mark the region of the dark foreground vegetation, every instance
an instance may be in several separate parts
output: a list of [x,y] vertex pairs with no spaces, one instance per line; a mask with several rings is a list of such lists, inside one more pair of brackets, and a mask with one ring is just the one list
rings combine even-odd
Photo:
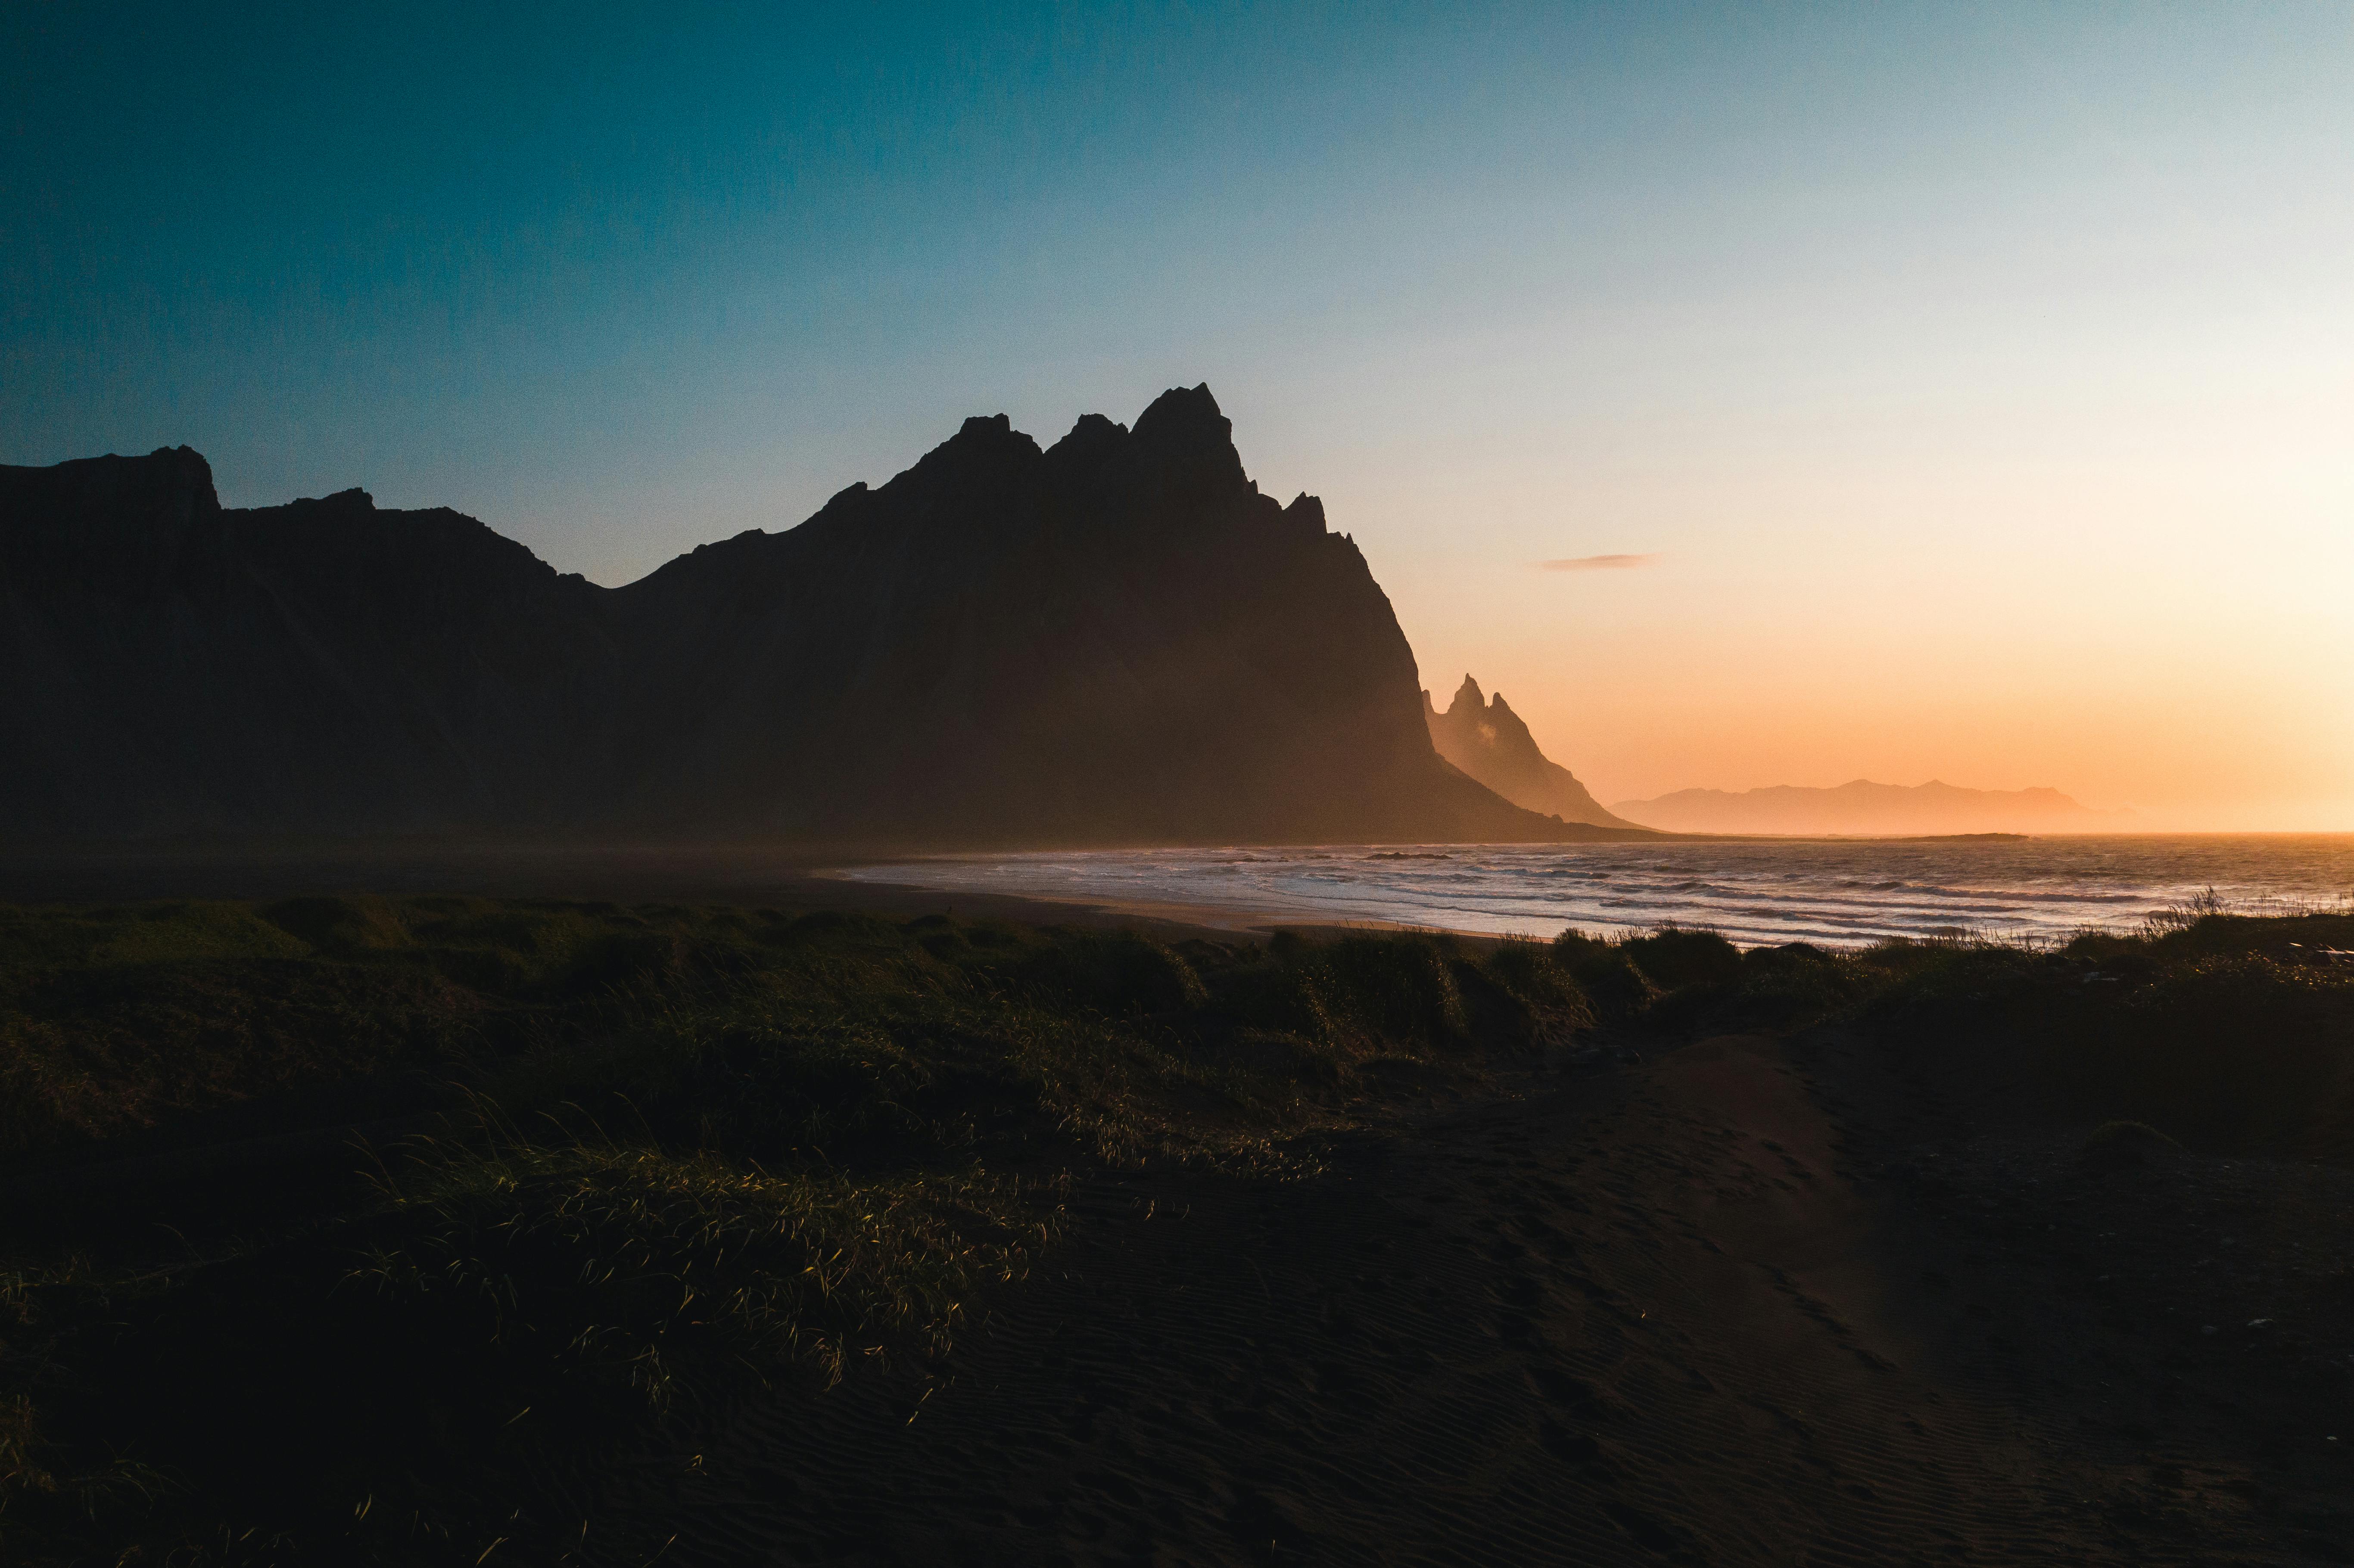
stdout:
[[1258,1181],[1299,1174],[1299,1135],[1380,1110],[1728,1032],[1840,1028],[1907,1056],[1963,1065],[2016,1102],[2097,1127],[2087,1160],[2133,1160],[2145,1144],[2354,1159],[2354,972],[2327,956],[2354,944],[2354,918],[2254,920],[2206,912],[2040,952],[1987,944],[1892,944],[1848,956],[1797,946],[1740,952],[1708,932],[1494,945],[1412,934],[1162,942],[1134,934],[821,914],[429,898],[0,912],[0,1160],[8,1219],[0,1285],[0,1552],[9,1562],[557,1561],[596,1510],[599,1478],[749,1387],[802,1400],[863,1368],[935,1359],[1057,1244],[1068,1184],[1092,1170],[1181,1164]]

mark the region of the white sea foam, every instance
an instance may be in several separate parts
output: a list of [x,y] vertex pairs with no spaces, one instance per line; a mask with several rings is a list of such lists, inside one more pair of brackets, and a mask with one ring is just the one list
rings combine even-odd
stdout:
[[843,874],[855,879],[1087,903],[1140,904],[1238,912],[1255,921],[1382,922],[1485,933],[1551,936],[1570,926],[1599,933],[1676,924],[1713,927],[1743,945],[1799,941],[1853,947],[1884,937],[1970,933],[2002,938],[2058,938],[2089,927],[2122,929],[2212,888],[2228,905],[2253,914],[2343,906],[2354,893],[2354,834],[2036,838],[2023,841],[1738,841],[1527,846],[1340,846],[1056,853],[931,859],[856,868]]

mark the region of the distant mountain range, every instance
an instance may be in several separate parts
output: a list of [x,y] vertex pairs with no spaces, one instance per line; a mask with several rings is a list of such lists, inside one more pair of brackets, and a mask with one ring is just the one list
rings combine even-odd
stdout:
[[593,586],[453,511],[383,511],[361,490],[252,511],[221,508],[206,460],[186,448],[0,471],[0,829],[6,842],[276,835],[734,838],[900,847],[1346,841],[1525,841],[1612,835],[1507,803],[1433,750],[1411,650],[1361,554],[1307,494],[1283,506],[1246,478],[1216,402],[1205,387],[1166,393],[1129,427],[1090,414],[1047,450],[998,417],[979,418],[880,489],[852,485],[800,526],[708,545],[620,589]]
[[2054,789],[1979,790],[1934,781],[1912,788],[1857,780],[1835,788],[1771,787],[1734,793],[1712,789],[1686,789],[1648,800],[1617,802],[1613,809],[1619,816],[1648,826],[1673,832],[1757,834],[1925,835],[1993,832],[2044,833],[2118,831],[2130,825],[2130,812],[2093,810]]
[[1570,771],[1543,756],[1525,723],[1509,707],[1501,693],[1487,700],[1476,681],[1468,673],[1446,711],[1438,711],[1426,690],[1422,693],[1424,716],[1434,746],[1446,761],[1515,805],[1572,822],[1622,829],[1637,826],[1606,810]]

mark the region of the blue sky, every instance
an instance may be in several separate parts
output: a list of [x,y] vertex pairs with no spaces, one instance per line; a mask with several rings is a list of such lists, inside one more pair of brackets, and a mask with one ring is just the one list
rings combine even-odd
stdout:
[[[896,472],[972,413],[1003,411],[1045,440],[1089,409],[1129,419],[1162,387],[1209,380],[1267,490],[1314,490],[1365,548],[1437,687],[1472,669],[1609,800],[1679,787],[1881,779],[2060,788],[2191,825],[2354,825],[2354,669],[2332,593],[2353,575],[2354,9],[2341,5],[1350,7],[82,7],[27,4],[0,21],[0,462],[196,445],[234,505],[365,484],[387,505],[453,504],[599,581],[623,582],[703,539],[795,522],[844,483]],[[1531,561],[1621,551],[1659,556],[1636,573],[1539,574]]]

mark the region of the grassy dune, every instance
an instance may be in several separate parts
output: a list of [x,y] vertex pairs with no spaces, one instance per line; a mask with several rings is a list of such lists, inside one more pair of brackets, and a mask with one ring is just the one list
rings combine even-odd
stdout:
[[12,1555],[226,1561],[440,1551],[472,1562],[525,1491],[561,1510],[568,1479],[746,1378],[822,1385],[863,1354],[931,1355],[1053,1240],[1066,1172],[1088,1161],[1178,1159],[1264,1170],[1284,1163],[1282,1139],[1374,1091],[1473,1083],[1490,1065],[1529,1061],[1592,1024],[1577,989],[1538,947],[1478,953],[1422,937],[1169,947],[1136,936],[952,922],[424,898],[8,913],[0,921],[0,1157],[47,1220],[20,1234],[4,1292],[5,1525]]
[[1728,1030],[1857,1029],[1903,1053],[1999,1075],[2063,1118],[2143,1122],[2185,1143],[2354,1155],[2354,973],[2316,955],[2354,944],[2354,919],[2252,920],[2210,912],[2041,951],[1988,944],[1891,944],[1847,956],[1797,946],[1742,952],[1705,931],[1496,945],[1408,934],[1227,943],[927,919],[441,898],[343,899],[0,912],[0,1165],[16,1214],[0,1290],[0,1538],[11,1562],[471,1561],[504,1537],[542,1555],[588,1511],[595,1476],[748,1387],[820,1388],[864,1357],[934,1357],[1055,1244],[1066,1182],[1096,1164],[1183,1160],[1262,1178],[1309,1173],[1297,1136],[1382,1103]]

